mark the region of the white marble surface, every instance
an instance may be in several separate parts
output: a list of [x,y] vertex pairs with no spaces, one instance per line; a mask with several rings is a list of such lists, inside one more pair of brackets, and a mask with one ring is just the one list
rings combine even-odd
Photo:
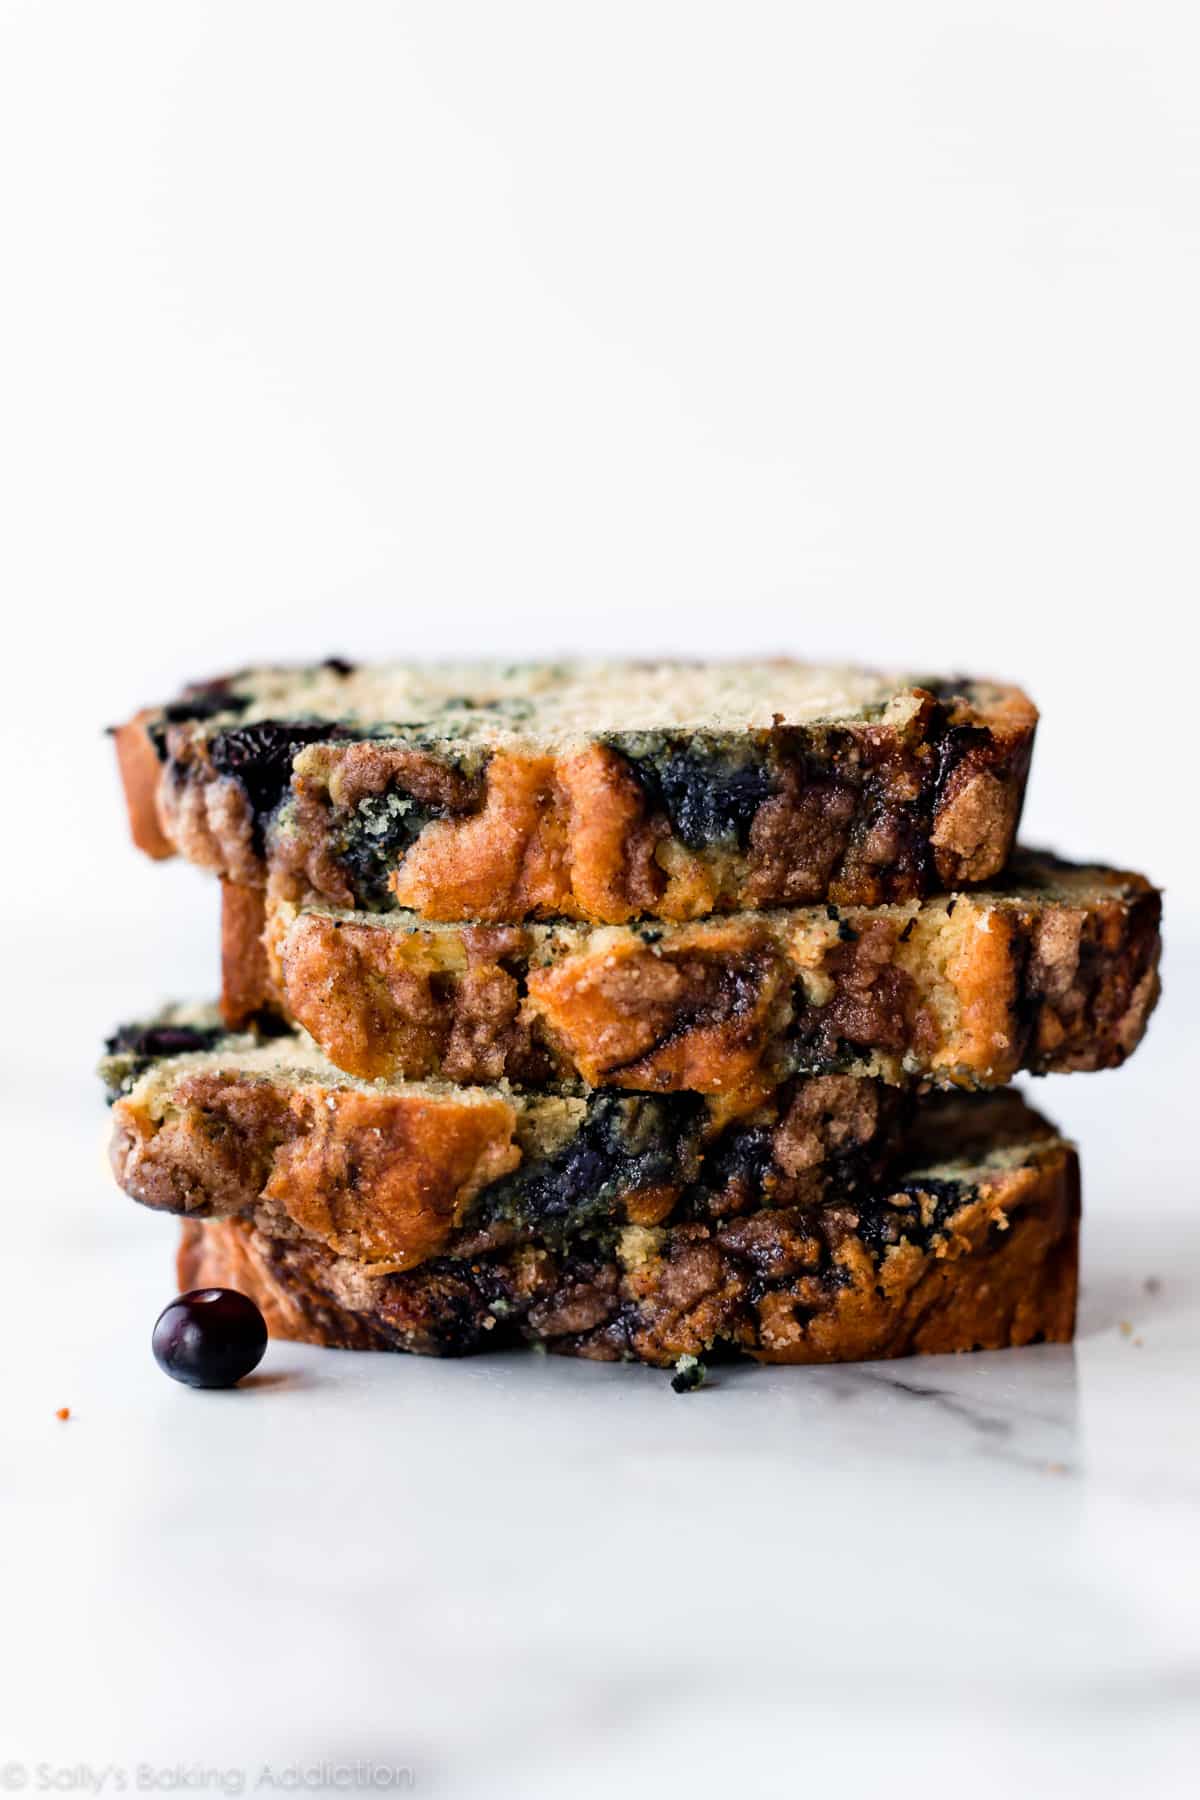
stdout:
[[[28,1766],[31,1792],[60,1767],[74,1787],[112,1763],[135,1790],[141,1766],[242,1772],[249,1792],[267,1767],[362,1761],[413,1769],[416,1791],[456,1796],[797,1793],[816,1783],[830,1793],[1192,1795],[1200,1745],[1200,1429],[1200,1225],[1190,1158],[1190,1046],[1164,1014],[1141,1055],[1120,1075],[1041,1083],[1036,1097],[1084,1141],[1087,1212],[1081,1333],[1075,1347],[818,1371],[736,1370],[694,1396],[674,1397],[661,1373],[517,1355],[453,1364],[272,1346],[258,1380],[232,1395],[196,1395],[164,1380],[149,1357],[149,1326],[171,1289],[172,1226],[112,1194],[100,1159],[104,1120],[87,1071],[92,1043],[45,1033],[19,1068],[7,1068],[11,1277],[4,1302],[4,1755]],[[132,938],[93,981],[79,1034],[122,1010],[142,948]]]

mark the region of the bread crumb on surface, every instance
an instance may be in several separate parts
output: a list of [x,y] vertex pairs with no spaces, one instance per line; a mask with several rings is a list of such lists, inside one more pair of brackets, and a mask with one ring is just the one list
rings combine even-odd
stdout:
[[707,1377],[707,1367],[702,1360],[691,1354],[682,1354],[675,1363],[675,1372],[670,1383],[672,1390],[676,1393],[692,1392],[704,1385]]

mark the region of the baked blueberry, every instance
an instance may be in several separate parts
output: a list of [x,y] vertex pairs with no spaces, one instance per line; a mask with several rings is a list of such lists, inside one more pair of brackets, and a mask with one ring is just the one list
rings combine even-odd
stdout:
[[233,1289],[204,1287],[178,1296],[160,1314],[152,1335],[153,1353],[161,1369],[173,1379],[197,1388],[226,1388],[234,1385],[258,1365],[267,1345],[267,1328],[262,1313],[252,1300]]

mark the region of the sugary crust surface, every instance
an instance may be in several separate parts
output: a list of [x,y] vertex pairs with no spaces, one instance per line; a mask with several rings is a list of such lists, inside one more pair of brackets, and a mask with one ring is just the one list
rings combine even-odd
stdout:
[[695,1095],[533,1094],[432,1083],[367,1086],[351,1082],[292,1039],[257,1045],[221,1039],[189,1053],[110,1061],[119,1096],[114,1107],[111,1165],[122,1189],[149,1207],[203,1218],[255,1214],[275,1235],[295,1233],[376,1270],[405,1270],[441,1253],[459,1230],[563,1241],[580,1232],[598,1238],[627,1225],[653,1226],[670,1217],[720,1218],[760,1206],[807,1204],[857,1191],[879,1178],[897,1152],[911,1105],[906,1093],[848,1076],[797,1078],[741,1114]]
[[[656,927],[433,926],[411,914],[368,915],[257,902],[258,890],[226,886],[225,946],[236,972],[255,959],[256,940],[231,959],[230,942],[265,925],[265,987],[276,1007],[306,1028],[334,1064],[362,1078],[439,1075],[458,1081],[566,1079],[643,1091],[763,1092],[794,1071],[853,1071],[896,1083],[918,1077],[943,1085],[1000,1086],[1022,1068],[1042,1073],[1115,1067],[1137,1046],[1158,994],[1161,897],[1142,877],[1030,853],[1018,857],[1004,886],[883,908],[795,908]],[[263,1005],[263,975],[251,1004]]]
[[[986,880],[1001,870],[1013,843],[1032,747],[1037,711],[1019,690],[971,682],[941,683],[781,664],[748,666],[731,686],[715,668],[627,665],[537,688],[528,718],[520,714],[520,684],[535,687],[547,670],[484,672],[482,688],[500,682],[498,700],[441,698],[406,720],[353,711],[390,690],[365,671],[289,682],[259,672],[204,686],[122,728],[131,817],[146,818],[147,745],[159,761],[155,829],[182,854],[238,883],[268,885],[279,898],[385,910],[402,906],[433,920],[512,922],[551,916],[618,924],[642,915],[685,920],[717,911],[803,903],[877,904]],[[671,678],[690,699],[672,705]]]
[[977,1157],[934,1174],[915,1171],[891,1191],[858,1204],[756,1211],[730,1220],[625,1230],[609,1254],[589,1246],[493,1245],[438,1259],[408,1274],[378,1277],[303,1240],[281,1238],[251,1218],[185,1225],[179,1264],[180,1287],[230,1284],[260,1301],[274,1335],[334,1346],[459,1355],[522,1340],[597,1360],[634,1359],[666,1367],[681,1357],[735,1352],[777,1364],[848,1361],[1070,1340],[1076,1296],[1079,1183],[1075,1152],[1026,1111],[1027,1142],[1011,1141],[1022,1122],[1006,1095],[976,1101],[975,1129],[987,1131],[988,1110],[997,1108],[1014,1124],[966,1152]]

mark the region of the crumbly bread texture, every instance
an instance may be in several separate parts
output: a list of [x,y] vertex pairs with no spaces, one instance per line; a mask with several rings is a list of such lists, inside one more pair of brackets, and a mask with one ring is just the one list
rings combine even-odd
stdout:
[[432,924],[410,913],[371,915],[264,900],[262,890],[224,883],[224,1014],[232,1025],[267,1006],[302,1024],[336,1066],[362,1078],[441,1075],[459,1081],[567,1079],[640,1091],[764,1092],[794,1072],[850,1072],[898,1083],[913,1078],[963,1086],[1001,1086],[1022,1068],[1044,1073],[1117,1067],[1139,1042],[1158,994],[1160,896],[1142,877],[1020,854],[1002,886],[875,909],[816,907],[733,914],[685,924],[590,927],[574,924],[493,927]]
[[112,1040],[102,1071],[114,1097],[112,1167],[123,1190],[150,1207],[197,1216],[252,1215],[274,1236],[302,1233],[321,1248],[376,1270],[406,1270],[444,1252],[456,1235],[501,1232],[506,1241],[609,1242],[625,1224],[651,1228],[670,1218],[721,1219],[765,1205],[788,1207],[856,1193],[878,1180],[899,1149],[912,1102],[907,1092],[849,1076],[795,1078],[751,1108],[689,1094],[646,1095],[454,1086],[444,1081],[365,1083],[337,1071],[298,1033],[269,1038],[224,1033],[215,1012],[176,1010],[149,1024],[123,1028]]
[[226,1284],[252,1296],[263,1309],[272,1335],[331,1346],[456,1355],[523,1341],[598,1360],[633,1359],[666,1367],[682,1356],[742,1355],[777,1363],[835,1362],[1070,1340],[1075,1313],[1079,1184],[1075,1152],[1012,1093],[933,1100],[925,1118],[941,1161],[912,1163],[900,1178],[871,1197],[810,1208],[787,1207],[655,1227],[628,1225],[610,1247],[478,1240],[406,1274],[378,1275],[296,1234],[281,1234],[261,1215],[185,1225],[178,1269],[180,1288]]
[[434,920],[506,922],[555,917],[619,924],[642,915],[686,920],[717,911],[820,901],[872,905],[990,879],[1002,869],[1014,841],[1037,715],[1020,690],[977,682],[821,668],[783,661],[739,664],[461,665],[250,671],[191,688],[169,705],[142,713],[114,733],[135,841],[154,857],[177,851],[242,885],[269,885],[278,898],[382,911],[402,907]]

